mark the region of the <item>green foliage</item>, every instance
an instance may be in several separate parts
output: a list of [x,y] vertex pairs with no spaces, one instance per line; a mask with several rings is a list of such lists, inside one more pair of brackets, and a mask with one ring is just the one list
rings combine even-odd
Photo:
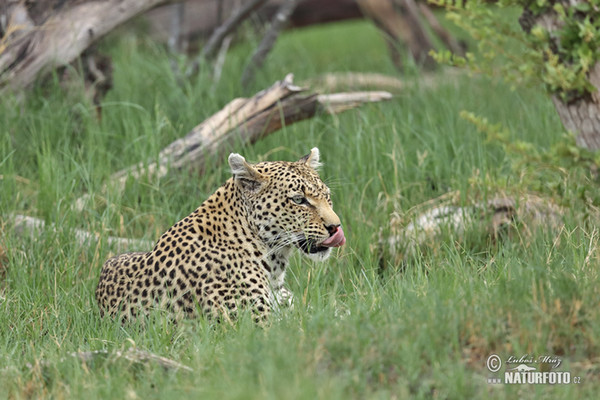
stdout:
[[[561,1],[501,0],[492,5],[484,1],[477,0],[465,2],[439,1],[433,2],[448,9],[447,18],[468,33],[477,49],[463,57],[443,51],[432,54],[439,62],[469,69],[474,72],[503,78],[515,88],[525,85],[542,86],[550,93],[568,102],[597,91],[589,81],[589,71],[600,59],[600,19],[597,11],[600,1],[566,3]],[[512,171],[519,177],[518,181],[523,189],[541,191],[559,199],[564,204],[574,208],[599,207],[598,197],[595,193],[600,157],[575,145],[574,137],[564,134],[549,147],[528,141],[526,133],[511,129],[501,122],[493,124],[477,113],[462,111],[461,116],[487,135],[488,141],[500,145],[510,161]]]
[[[528,82],[542,83],[549,92],[560,96],[563,100],[568,101],[596,91],[587,78],[590,70],[600,59],[600,21],[597,10],[600,5],[599,1],[578,1],[573,4],[559,1],[503,0],[492,5],[482,0],[459,2],[452,0],[432,0],[434,4],[445,7],[448,11],[447,18],[467,32],[476,43],[478,52],[470,53],[463,57],[451,54],[447,51],[434,53],[434,57],[440,62],[461,67],[467,67],[474,71],[503,76],[515,86]],[[499,11],[508,9],[508,17]],[[523,27],[516,23],[520,15]],[[547,23],[543,25],[538,21],[543,18]]]
[[[533,190],[537,192],[544,193],[556,199],[558,203],[573,210],[578,210],[585,214],[587,209],[598,209],[600,205],[600,194],[597,189],[600,182],[598,172],[600,168],[600,154],[578,147],[572,135],[564,134],[548,147],[541,147],[531,142],[521,139],[525,134],[515,135],[500,123],[492,124],[484,117],[478,116],[471,112],[461,111],[460,116],[474,125],[478,131],[485,133],[488,141],[501,146],[510,161],[511,169],[514,175],[519,176],[518,185],[523,190]],[[594,218],[599,217],[595,213]]]

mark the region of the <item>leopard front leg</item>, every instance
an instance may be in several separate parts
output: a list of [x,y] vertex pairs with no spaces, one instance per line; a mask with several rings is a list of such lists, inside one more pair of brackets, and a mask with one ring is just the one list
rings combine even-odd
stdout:
[[293,293],[286,288],[282,286],[278,290],[274,290],[273,293],[276,304],[281,307],[291,307],[293,304],[294,297]]
[[247,273],[217,275],[203,282],[199,294],[199,300],[203,314],[212,319],[231,322],[237,318],[240,311],[248,311],[252,313],[253,320],[261,325],[267,321],[272,309],[273,304],[271,292],[267,278],[261,274],[257,274],[255,269],[252,269],[253,274]]

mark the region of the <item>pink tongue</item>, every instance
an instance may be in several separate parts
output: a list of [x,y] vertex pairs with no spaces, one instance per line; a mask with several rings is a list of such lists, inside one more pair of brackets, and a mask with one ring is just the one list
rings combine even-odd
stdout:
[[321,246],[328,247],[339,247],[345,244],[346,240],[345,236],[344,235],[342,227],[338,227],[335,233],[331,236],[321,243]]

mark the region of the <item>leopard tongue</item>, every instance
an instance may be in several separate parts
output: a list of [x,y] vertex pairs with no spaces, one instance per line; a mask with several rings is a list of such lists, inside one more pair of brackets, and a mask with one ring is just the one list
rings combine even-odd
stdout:
[[320,244],[320,246],[327,247],[339,247],[344,245],[346,241],[342,227],[338,227],[335,233]]

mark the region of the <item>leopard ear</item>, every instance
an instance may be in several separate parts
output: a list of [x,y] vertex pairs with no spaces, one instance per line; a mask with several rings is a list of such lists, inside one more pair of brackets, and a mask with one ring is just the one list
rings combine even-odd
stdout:
[[235,182],[241,189],[253,192],[258,191],[262,185],[264,178],[257,170],[247,163],[244,157],[236,153],[230,153],[228,160]]
[[306,164],[312,168],[316,170],[318,170],[321,166],[322,165],[319,160],[320,158],[320,153],[318,148],[314,146],[309,154],[301,158],[301,159],[298,161]]

